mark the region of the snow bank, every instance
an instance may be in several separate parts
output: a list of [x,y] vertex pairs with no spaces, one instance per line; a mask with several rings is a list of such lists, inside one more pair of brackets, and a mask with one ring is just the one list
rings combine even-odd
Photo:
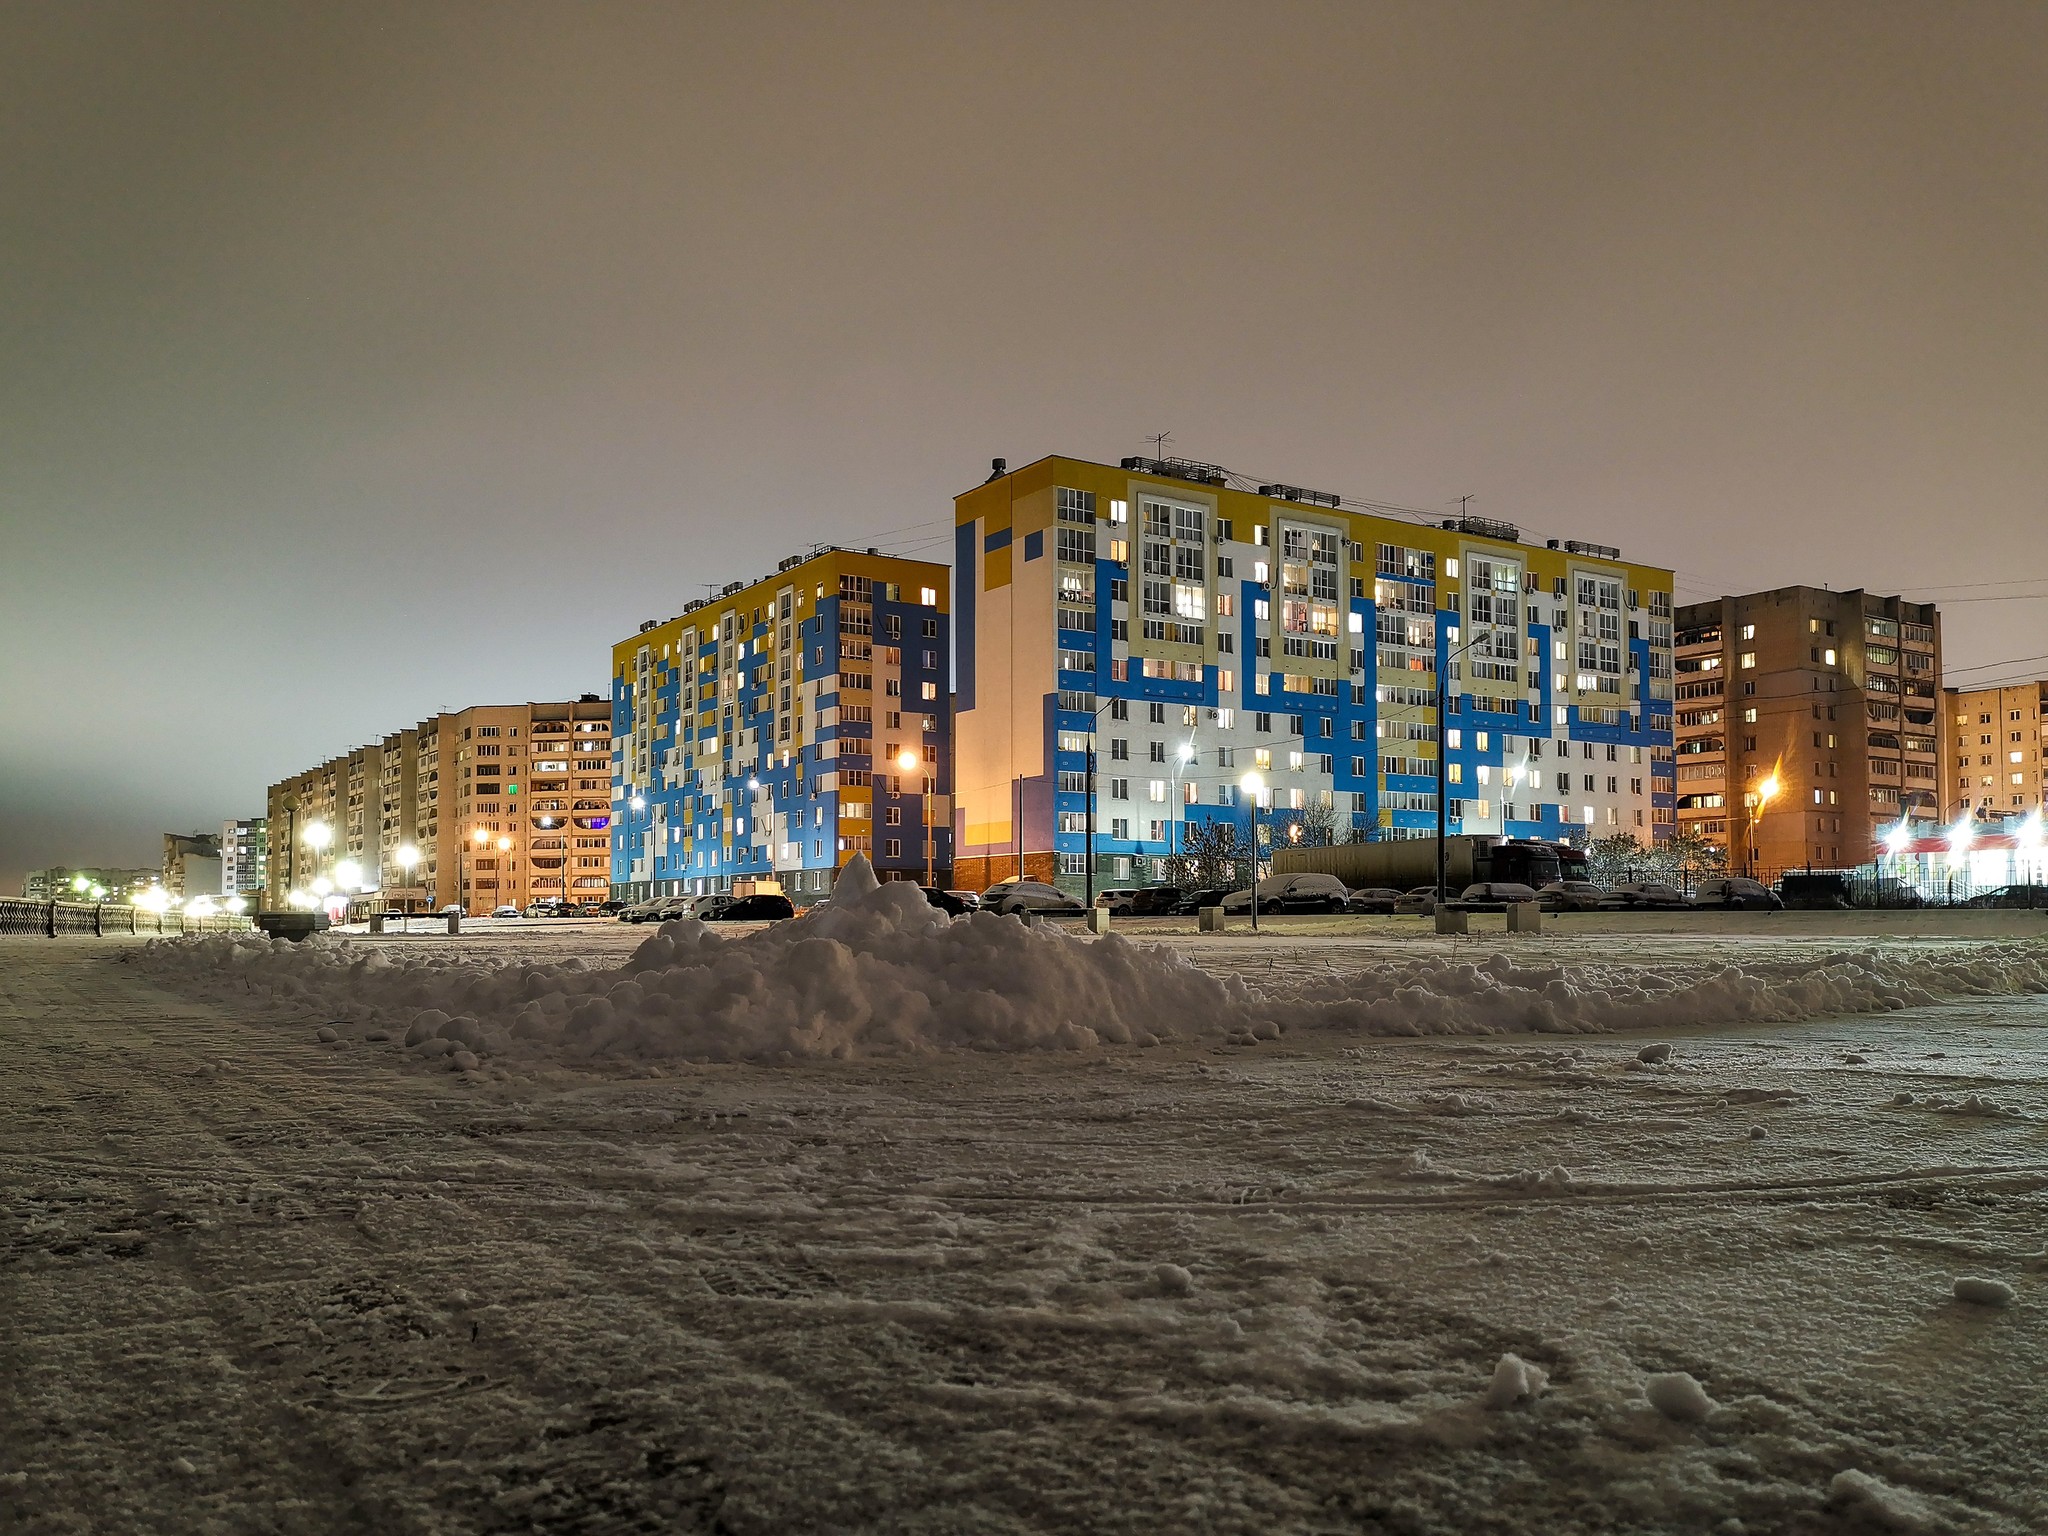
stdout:
[[151,944],[141,958],[158,975],[200,983],[219,982],[403,1027],[406,1046],[461,1058],[464,1052],[594,1058],[741,1060],[869,1055],[952,1048],[1017,1052],[1156,1042],[1184,1031],[1245,1027],[1251,997],[1240,981],[1217,979],[1169,951],[1108,937],[1095,942],[988,913],[950,920],[909,884],[879,884],[863,858],[842,872],[831,905],[814,915],[729,939],[692,918],[664,924],[618,969],[593,970],[577,959],[551,966],[496,965],[321,936],[294,945],[245,934]]
[[[1255,995],[1241,979],[1214,977],[1171,948],[1075,934],[982,913],[950,920],[907,884],[879,885],[863,859],[844,871],[831,905],[814,915],[732,938],[689,918],[663,925],[619,967],[515,964],[464,948],[395,946],[321,934],[296,945],[245,934],[159,941],[131,954],[163,980],[240,999],[263,995],[309,1022],[350,1022],[401,1036],[409,1049],[462,1064],[496,1056],[702,1061],[865,1056],[939,1049],[1046,1051],[1191,1038],[1249,1047],[1302,1027],[1375,1035],[1577,1033],[1808,1019],[1892,1010],[1959,993],[2048,992],[2048,951],[2007,944],[1939,952],[1864,950],[1731,964],[1668,961],[1580,966],[1528,964],[1502,953],[1476,962],[1432,954],[1279,978]],[[1666,1041],[1639,1052],[1638,1070],[1673,1070]],[[1443,1101],[1437,1112],[1472,1112],[1473,1105]]]
[[[1374,966],[1346,975],[1320,975],[1269,996],[1267,1011],[1288,1027],[1341,1029],[1375,1035],[1484,1034],[1511,1032],[1581,1033],[1749,1022],[1780,1022],[1887,1011],[1934,1002],[1940,995],[2048,992],[2048,959],[2037,949],[2004,944],[1937,956],[1866,951],[1832,953],[1794,961],[1698,966],[1585,967],[1523,964],[1505,953],[1480,961],[1452,962],[1436,956]],[[1661,1044],[1645,1048],[1641,1060],[1661,1063],[1669,1054]]]

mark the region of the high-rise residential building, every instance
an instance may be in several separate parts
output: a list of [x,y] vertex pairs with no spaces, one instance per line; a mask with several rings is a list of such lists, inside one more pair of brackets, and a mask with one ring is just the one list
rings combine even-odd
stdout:
[[1903,824],[1916,836],[1939,817],[1937,714],[1941,672],[1939,617],[1935,606],[1864,592],[1795,586],[1680,607],[1676,635],[1676,744],[1678,815],[1681,827],[1728,850],[1730,867],[1767,878],[1793,867],[1846,868],[1869,863],[1887,830]]
[[181,898],[219,895],[222,882],[222,844],[217,834],[196,832],[191,834],[164,834],[161,879],[163,887],[171,896]]
[[55,866],[29,873],[24,882],[24,899],[35,901],[106,902],[110,904],[124,903],[135,893],[160,883],[160,869]]
[[1940,722],[1942,819],[1951,824],[1965,817],[2025,816],[2044,808],[2043,720],[2048,718],[2048,679],[1983,688],[1950,688],[1943,690]]
[[610,886],[618,899],[731,890],[736,881],[774,879],[798,901],[829,891],[836,869],[857,854],[867,855],[883,879],[946,879],[951,868],[948,572],[943,564],[828,547],[783,561],[771,577],[729,584],[714,598],[689,602],[677,617],[647,623],[613,650]]
[[221,835],[221,896],[229,898],[241,897],[253,911],[262,904],[267,856],[267,820],[260,818],[224,821]]
[[1244,776],[1261,775],[1276,841],[1314,842],[1432,836],[1437,821],[1438,659],[1448,658],[1444,772],[1451,831],[1579,841],[1625,832],[1647,842],[1671,831],[1671,573],[1582,542],[1523,543],[1515,526],[1473,517],[1409,520],[1294,486],[1245,484],[1212,465],[1133,459],[1116,466],[1051,456],[956,497],[958,883],[978,887],[1018,874],[1083,888],[1092,814],[1096,885],[1153,882],[1189,827],[1221,821],[1252,837]]
[[611,708],[595,694],[575,700],[473,708],[438,715],[270,787],[267,886],[272,906],[338,889],[348,893],[419,892],[405,901],[437,909],[454,904],[473,914],[550,897],[573,902],[605,899],[609,883],[610,757]]

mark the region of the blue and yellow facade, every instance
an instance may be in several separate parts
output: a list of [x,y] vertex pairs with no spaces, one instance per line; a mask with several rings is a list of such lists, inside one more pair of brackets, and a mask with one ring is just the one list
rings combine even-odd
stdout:
[[[1018,874],[1081,887],[1092,815],[1097,885],[1149,883],[1191,825],[1225,819],[1252,835],[1239,782],[1258,770],[1278,840],[1384,839],[1434,834],[1438,751],[1444,751],[1451,830],[1582,841],[1625,831],[1647,842],[1672,830],[1672,573],[1581,543],[1524,544],[1517,529],[1481,519],[1413,520],[1345,506],[1340,498],[1286,486],[1245,487],[1212,466],[1132,460],[1119,467],[1051,456],[962,494],[955,503],[957,881],[973,887]],[[1452,655],[1447,718],[1436,719],[1436,666]],[[1096,747],[1095,800],[1087,798],[1090,742]]]
[[828,892],[838,867],[865,853],[884,879],[946,878],[952,862],[949,798],[951,790],[949,571],[942,565],[870,552],[824,549],[784,561],[773,577],[731,584],[715,598],[689,603],[677,617],[649,623],[613,648],[611,890],[617,900],[729,891],[736,881],[776,879],[799,904]]

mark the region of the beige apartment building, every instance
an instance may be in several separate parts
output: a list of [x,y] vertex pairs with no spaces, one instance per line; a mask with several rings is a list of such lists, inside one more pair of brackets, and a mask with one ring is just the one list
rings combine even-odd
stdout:
[[1980,689],[1945,689],[1942,695],[1942,818],[1951,824],[1971,812],[1979,817],[2024,815],[2043,809],[2043,717],[2048,714],[2048,679]]
[[438,715],[271,786],[267,799],[272,834],[266,875],[276,906],[339,891],[427,911],[457,904],[472,915],[543,899],[604,900],[609,888],[611,707],[593,694],[577,700],[477,707]]
[[1674,655],[1676,802],[1679,827],[1727,849],[1730,868],[1767,879],[1794,867],[1849,868],[1870,862],[1885,830],[1900,823],[1929,831],[1940,816],[1940,634],[1937,608],[1874,594],[1797,586],[1679,607],[1676,614]]

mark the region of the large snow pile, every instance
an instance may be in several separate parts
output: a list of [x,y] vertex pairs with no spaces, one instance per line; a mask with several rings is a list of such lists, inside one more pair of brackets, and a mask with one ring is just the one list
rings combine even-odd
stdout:
[[864,858],[842,872],[831,905],[814,915],[729,939],[691,918],[665,924],[618,969],[593,970],[578,959],[551,966],[500,966],[413,956],[325,935],[295,945],[245,934],[152,944],[143,958],[160,975],[256,990],[404,1031],[409,1045],[440,1039],[451,1048],[576,1057],[730,1060],[884,1054],[945,1047],[1007,1051],[1078,1049],[1102,1043],[1148,1044],[1188,1030],[1243,1026],[1251,999],[1241,982],[1216,978],[1168,951],[1111,937],[1089,944],[1058,930],[987,913],[951,920],[909,884],[879,884]]
[[[1442,953],[1291,971],[1252,992],[1239,978],[1217,978],[1171,949],[1107,936],[1095,940],[986,913],[949,920],[909,884],[880,885],[863,859],[845,870],[827,909],[735,938],[690,919],[667,923],[618,967],[596,968],[579,959],[544,966],[320,936],[296,945],[249,935],[159,941],[140,951],[141,962],[167,981],[233,996],[262,995],[304,1017],[381,1026],[425,1051],[538,1057],[742,1060],[889,1054],[929,1049],[1059,1050],[1193,1038],[1247,1045],[1296,1028],[1384,1035],[1603,1032],[1805,1020],[1889,1011],[1959,994],[2048,992],[2048,949],[2008,944],[1936,950],[1870,949],[1720,963],[1675,960],[1573,965],[1528,963],[1503,954],[1475,960]],[[1660,1065],[1654,1049],[1641,1055],[1647,1070]]]
[[1889,1011],[1929,1003],[1943,995],[2048,992],[2048,955],[2036,948],[2001,944],[1949,955],[1846,951],[1789,961],[1699,966],[1592,967],[1522,963],[1502,953],[1480,961],[1449,961],[1438,955],[1295,980],[1264,999],[1269,1016],[1288,1027],[1336,1029],[1383,1035],[1597,1032],[1749,1022],[1782,1022]]

